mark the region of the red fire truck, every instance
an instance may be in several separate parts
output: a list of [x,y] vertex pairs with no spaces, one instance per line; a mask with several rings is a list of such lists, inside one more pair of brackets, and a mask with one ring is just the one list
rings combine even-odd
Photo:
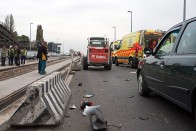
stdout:
[[87,54],[88,55],[83,57],[83,68],[84,70],[88,70],[88,66],[105,66],[103,67],[107,70],[111,70],[112,66],[111,59],[111,53],[109,45],[108,39],[103,37],[91,37],[89,38],[88,39]]

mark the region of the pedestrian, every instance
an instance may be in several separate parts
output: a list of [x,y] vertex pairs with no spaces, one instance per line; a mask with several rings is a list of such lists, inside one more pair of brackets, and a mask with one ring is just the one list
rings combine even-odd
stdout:
[[27,51],[25,47],[22,51],[21,49],[21,64],[25,64],[27,53]]
[[7,51],[5,46],[3,46],[3,49],[1,51],[1,65],[4,66],[5,66],[6,57]]
[[47,57],[47,52],[46,43],[42,42],[42,46],[41,47],[42,53],[41,64],[41,68],[40,73],[41,75],[45,75],[47,73],[45,72]]
[[14,50],[11,44],[9,50],[8,48],[8,53],[9,65],[13,65],[14,54]]
[[15,54],[14,52],[15,60],[15,64],[16,66],[20,66],[20,58],[21,52],[17,45],[15,47]]
[[41,66],[42,52],[42,45],[39,41],[39,43],[37,43],[37,53],[38,67],[38,72],[39,74],[41,70]]

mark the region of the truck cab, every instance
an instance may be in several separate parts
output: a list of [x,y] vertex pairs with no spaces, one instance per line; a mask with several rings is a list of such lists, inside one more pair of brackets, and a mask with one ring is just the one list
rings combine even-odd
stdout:
[[105,66],[103,67],[107,70],[111,70],[112,65],[111,60],[111,53],[110,48],[108,43],[109,43],[107,38],[101,37],[91,37],[89,38],[88,39],[87,54],[88,55],[83,58],[83,69],[86,70],[88,69],[88,66]]

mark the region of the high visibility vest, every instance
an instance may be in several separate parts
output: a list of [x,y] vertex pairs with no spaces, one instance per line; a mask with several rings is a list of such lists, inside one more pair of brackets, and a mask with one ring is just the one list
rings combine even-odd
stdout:
[[8,49],[8,54],[9,58],[10,56],[14,56],[14,49]]
[[2,49],[1,53],[1,57],[6,57],[6,49]]

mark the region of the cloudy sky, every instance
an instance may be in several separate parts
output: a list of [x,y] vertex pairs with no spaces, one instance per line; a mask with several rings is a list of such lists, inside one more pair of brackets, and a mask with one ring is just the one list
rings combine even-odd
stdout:
[[[33,22],[32,29],[32,40],[35,40],[37,24],[41,24],[44,31],[44,38],[47,42],[51,42],[49,41],[64,43],[64,51],[67,52],[71,48],[76,50],[80,50],[85,52],[87,45],[87,38],[91,36],[102,36],[106,35],[110,40],[110,42],[114,40],[114,30],[113,26],[115,26],[117,30],[117,39],[121,39],[123,35],[129,33],[131,29],[131,15],[127,11],[129,10],[133,12],[133,31],[144,29],[154,29],[167,30],[174,25],[182,21],[183,17],[183,0],[5,0],[0,0],[0,21],[4,22],[5,16],[11,13],[14,17],[16,29],[19,35],[23,34],[29,36],[30,34],[30,22]],[[187,19],[196,16],[196,0],[187,0]]]

